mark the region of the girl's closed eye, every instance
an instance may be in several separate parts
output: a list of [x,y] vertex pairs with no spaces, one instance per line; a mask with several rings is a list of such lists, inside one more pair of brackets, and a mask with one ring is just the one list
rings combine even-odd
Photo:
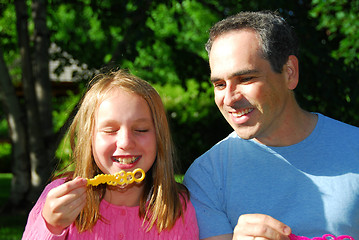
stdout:
[[118,129],[110,127],[106,128],[99,129],[101,130],[99,131],[105,134],[113,134],[117,133]]
[[153,129],[152,124],[152,120],[150,119],[142,119],[138,121],[132,126],[133,131],[137,133],[144,133],[151,132]]
[[134,131],[142,133],[149,132],[149,129],[137,129]]

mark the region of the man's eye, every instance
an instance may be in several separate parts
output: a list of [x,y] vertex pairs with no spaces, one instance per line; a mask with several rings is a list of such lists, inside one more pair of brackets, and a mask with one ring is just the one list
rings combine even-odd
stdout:
[[256,77],[250,76],[249,77],[245,77],[241,78],[241,81],[244,82],[248,82],[254,79]]
[[226,84],[224,83],[213,83],[214,87],[214,88],[221,89],[225,88]]

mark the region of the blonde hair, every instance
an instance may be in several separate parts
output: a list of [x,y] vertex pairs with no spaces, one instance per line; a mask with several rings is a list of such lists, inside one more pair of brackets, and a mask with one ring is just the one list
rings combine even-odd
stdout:
[[[140,201],[139,215],[143,220],[143,224],[148,232],[156,223],[158,233],[165,229],[170,230],[174,225],[176,220],[183,215],[182,201],[186,209],[186,201],[189,197],[188,191],[183,185],[176,183],[174,176],[173,163],[174,151],[166,114],[161,98],[155,89],[147,82],[129,73],[122,70],[118,70],[107,74],[98,74],[90,83],[90,87],[82,100],[81,105],[69,129],[68,135],[69,135],[72,152],[71,158],[75,168],[72,178],[79,176],[86,178],[91,178],[98,174],[102,173],[95,163],[92,153],[92,140],[95,121],[95,113],[99,105],[112,89],[119,88],[138,95],[145,99],[151,111],[156,133],[157,151],[156,159],[150,170],[146,174],[144,191]],[[87,188],[87,201],[86,205],[77,218],[75,222],[77,228],[79,232],[91,230],[98,220],[106,221],[101,216],[99,210],[100,203],[104,196],[106,189],[106,185],[98,185],[100,186]]]

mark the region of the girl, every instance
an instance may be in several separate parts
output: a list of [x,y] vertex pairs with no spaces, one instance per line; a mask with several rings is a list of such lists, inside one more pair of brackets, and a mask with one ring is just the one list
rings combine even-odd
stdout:
[[[175,182],[173,167],[173,148],[168,124],[164,107],[160,97],[154,88],[146,82],[126,72],[121,70],[103,75],[99,75],[91,82],[91,86],[86,94],[69,130],[70,142],[73,153],[72,160],[76,169],[70,177],[57,179],[48,185],[29,214],[28,221],[22,239],[162,239],[198,239],[198,231],[197,222],[193,206],[189,200],[189,193],[185,187]],[[95,186],[87,186],[87,180],[99,174],[114,174],[122,170],[132,171],[136,168],[141,168],[147,175],[141,183],[133,183],[125,187],[113,186],[102,184]]]

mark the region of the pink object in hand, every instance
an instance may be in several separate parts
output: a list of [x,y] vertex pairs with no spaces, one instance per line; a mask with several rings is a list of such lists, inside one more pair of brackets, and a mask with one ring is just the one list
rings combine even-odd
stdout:
[[353,237],[345,235],[336,237],[334,235],[328,234],[323,235],[323,237],[316,237],[311,239],[303,236],[297,236],[293,234],[292,234],[289,236],[291,240],[356,240]]

